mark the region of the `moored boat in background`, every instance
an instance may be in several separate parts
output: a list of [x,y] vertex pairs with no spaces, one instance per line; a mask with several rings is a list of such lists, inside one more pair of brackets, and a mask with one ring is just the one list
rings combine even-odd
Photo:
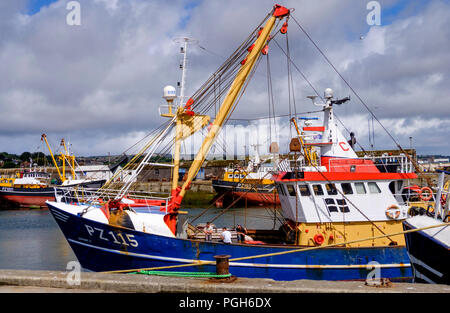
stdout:
[[231,203],[236,199],[240,199],[237,203],[241,204],[258,205],[280,205],[279,199],[273,179],[273,173],[277,171],[278,158],[271,157],[271,163],[264,163],[269,160],[261,160],[257,145],[255,145],[255,154],[254,158],[250,160],[246,168],[236,165],[229,166],[224,169],[223,179],[217,179],[212,181],[212,185],[218,196],[221,202]]
[[[40,139],[46,142],[56,169],[58,174],[59,183],[53,184],[50,181],[50,173],[34,170],[18,172],[15,177],[4,177],[0,178],[0,199],[13,206],[26,207],[34,206],[41,207],[46,207],[46,200],[54,201],[56,189],[61,188],[70,188],[75,187],[91,189],[95,190],[101,187],[106,181],[105,179],[91,179],[89,178],[79,179],[75,173],[75,156],[69,154],[63,138],[60,145],[64,145],[65,153],[61,153],[60,157],[62,170],[59,166],[54,157],[44,133]],[[70,168],[71,176],[66,175],[66,161]]]
[[418,231],[406,234],[406,239],[408,251],[414,271],[414,278],[415,282],[420,282],[444,284],[450,284],[450,270],[448,266],[450,259],[450,225],[427,229],[428,227],[441,225],[450,221],[449,208],[450,201],[449,192],[449,180],[444,184],[446,172],[442,172],[439,177],[438,190],[434,198],[433,210],[424,210],[416,206],[410,208],[409,217],[403,222],[405,230],[420,230]]

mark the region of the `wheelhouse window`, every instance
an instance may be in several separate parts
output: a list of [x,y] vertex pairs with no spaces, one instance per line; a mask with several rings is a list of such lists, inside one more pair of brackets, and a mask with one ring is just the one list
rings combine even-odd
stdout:
[[341,185],[343,193],[346,194],[353,194],[353,191],[350,183],[342,183]]
[[356,183],[355,184],[355,189],[357,194],[365,194],[367,193],[366,190],[364,183],[360,182]]
[[377,184],[374,182],[369,182],[368,184],[369,192],[373,194],[380,193],[381,193],[381,191]]
[[327,194],[330,195],[337,195],[337,190],[335,186],[335,184],[331,183],[324,185],[326,186]]
[[338,199],[336,200],[339,208],[342,213],[346,213],[351,211],[349,209],[348,207],[345,199]]
[[325,198],[324,201],[329,212],[338,212],[338,208],[337,207],[334,199],[332,198]]
[[301,196],[309,196],[311,195],[310,191],[308,187],[308,185],[304,185],[303,184],[299,185],[299,188]]
[[294,186],[292,185],[286,185],[287,189],[288,192],[290,196],[294,196],[295,198],[296,194],[296,191]]
[[324,192],[321,185],[319,184],[314,184],[316,185],[312,185],[313,189],[315,195],[320,196],[324,195]]

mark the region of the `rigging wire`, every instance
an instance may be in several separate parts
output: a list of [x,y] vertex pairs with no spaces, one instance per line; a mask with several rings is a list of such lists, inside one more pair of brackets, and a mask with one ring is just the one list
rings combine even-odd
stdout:
[[[321,95],[299,67],[290,57],[287,53],[275,39],[274,41],[280,50],[287,56],[290,63],[299,73],[318,97],[323,101],[324,101],[323,97]],[[351,133],[345,126],[336,113],[334,114],[336,118],[344,128],[347,132],[349,134]],[[320,110],[316,111],[308,112],[300,113],[301,114],[323,112],[323,110]],[[357,140],[357,144],[363,152],[367,152],[365,150]]]
[[386,133],[388,135],[401,151],[408,155],[396,140],[389,132],[375,115],[373,112],[365,102],[353,88],[337,69],[325,54],[318,46],[316,43],[306,31],[295,18],[295,17],[291,15],[291,16],[294,21],[310,41],[316,48],[326,61],[333,69],[337,74],[344,82],[363,105],[371,115],[373,119],[375,119]]

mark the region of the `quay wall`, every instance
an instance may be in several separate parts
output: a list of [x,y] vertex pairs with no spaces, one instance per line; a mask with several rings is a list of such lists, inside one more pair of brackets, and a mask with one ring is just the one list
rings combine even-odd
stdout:
[[307,280],[285,281],[275,281],[271,279],[240,278],[230,281],[217,279],[199,278],[173,277],[139,275],[133,274],[113,274],[89,272],[81,272],[78,280],[74,280],[74,273],[70,272],[18,270],[0,270],[0,291],[8,292],[8,286],[13,293],[14,286],[41,288],[43,293],[47,292],[49,288],[58,288],[61,292],[85,290],[90,292],[151,293],[230,293],[238,294],[259,293],[263,296],[272,293],[450,293],[450,286],[446,285],[402,283],[391,283],[384,287],[367,286],[364,281],[321,281]]

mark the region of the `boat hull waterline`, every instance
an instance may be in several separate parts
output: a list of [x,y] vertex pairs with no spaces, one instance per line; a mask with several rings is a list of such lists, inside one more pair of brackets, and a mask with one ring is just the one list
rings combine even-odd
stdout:
[[53,187],[37,188],[28,188],[6,187],[0,187],[0,198],[9,202],[15,205],[24,207],[31,206],[35,206],[46,207],[46,200],[55,201],[55,190],[77,186],[80,187],[96,189],[100,188],[105,182],[105,180],[94,181],[86,182],[75,185],[68,185],[61,188],[58,186]]
[[247,201],[248,204],[259,205],[273,205],[275,204],[279,206],[281,205],[278,195],[275,188],[275,184],[266,185],[260,184],[256,185],[248,184],[243,184],[236,182],[230,182],[222,180],[213,180],[212,185],[215,191],[219,194],[227,194],[226,198],[231,201],[235,199],[240,198],[242,202]]
[[46,200],[55,201],[55,190],[52,186],[51,188],[41,188],[33,190],[26,188],[4,188],[0,190],[0,198],[19,206],[25,206],[34,205],[44,207],[46,206]]
[[[214,261],[214,255],[230,255],[231,259],[236,258],[287,251],[300,248],[293,246],[289,247],[262,245],[226,244],[218,242],[210,242],[160,236],[97,222],[66,212],[47,202],[50,211],[61,229],[83,268],[94,271],[107,271],[137,269],[187,264],[202,261]],[[324,280],[365,280],[374,268],[368,263],[375,261],[379,263],[381,277],[390,279],[394,281],[412,281],[412,271],[406,249],[402,247],[340,248],[334,247],[246,260],[236,262],[230,261],[230,273],[238,277],[259,278],[268,278],[276,280],[296,280],[301,279]],[[209,265],[198,265],[171,269],[177,271],[195,272],[200,271],[215,271],[215,264]]]

